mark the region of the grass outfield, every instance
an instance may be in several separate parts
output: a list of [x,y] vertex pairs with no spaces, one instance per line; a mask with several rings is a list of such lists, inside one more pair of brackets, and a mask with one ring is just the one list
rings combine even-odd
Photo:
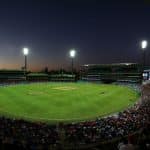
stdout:
[[43,121],[51,123],[55,123],[61,121],[65,122],[86,120],[93,119],[97,117],[106,115],[120,111],[128,107],[134,103],[139,97],[139,93],[130,88],[122,86],[112,85],[99,84],[89,83],[36,83],[32,84],[23,84],[15,85],[4,87],[0,87],[0,115],[4,115],[9,117],[22,118],[29,120],[36,121]]

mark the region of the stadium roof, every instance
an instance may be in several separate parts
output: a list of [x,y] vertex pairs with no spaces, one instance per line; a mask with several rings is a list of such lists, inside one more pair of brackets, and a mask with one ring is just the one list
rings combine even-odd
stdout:
[[23,72],[23,70],[19,70],[15,69],[14,70],[10,69],[0,69],[0,72],[13,72],[18,71],[16,72],[20,71],[18,72]]
[[81,65],[86,67],[93,66],[123,66],[136,65],[140,65],[137,63],[114,63],[110,64],[89,64]]
[[44,73],[30,73],[26,76],[48,76],[48,74]]

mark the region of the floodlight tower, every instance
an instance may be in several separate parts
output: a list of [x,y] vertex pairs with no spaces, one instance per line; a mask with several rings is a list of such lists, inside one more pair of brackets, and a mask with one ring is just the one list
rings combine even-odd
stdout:
[[145,49],[147,48],[148,44],[149,43],[145,40],[144,40],[142,41],[141,42],[141,47],[143,51],[143,68],[145,65],[146,59],[145,56],[146,58],[145,53]]
[[73,49],[71,50],[70,51],[70,56],[72,60],[72,65],[71,63],[72,70],[72,74],[73,76],[73,71],[74,63],[74,59],[76,55],[76,51]]
[[23,48],[23,53],[25,57],[24,70],[24,74],[26,78],[27,66],[27,56],[29,52],[29,49],[27,48]]

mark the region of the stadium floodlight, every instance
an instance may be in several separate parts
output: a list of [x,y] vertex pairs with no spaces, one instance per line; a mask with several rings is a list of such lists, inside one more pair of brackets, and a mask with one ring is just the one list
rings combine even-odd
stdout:
[[72,49],[71,51],[70,49],[70,56],[72,59],[72,76],[73,74],[73,69],[74,65],[73,67],[74,64],[73,59],[75,58],[76,54],[76,50]]
[[23,53],[26,57],[28,55],[29,51],[29,49],[27,48],[23,48]]
[[141,43],[141,47],[143,50],[147,48],[148,42],[145,40],[144,39]]
[[[141,47],[143,51],[143,68],[145,65],[146,58],[145,57],[147,57],[145,56],[145,50],[147,48],[148,45],[148,42],[146,40],[141,41]],[[144,69],[144,68],[143,69]]]
[[29,49],[27,48],[23,48],[23,53],[25,57],[24,70],[25,80],[26,78],[27,66],[27,56],[29,53]]
[[77,52],[73,49],[74,50],[70,50],[70,57],[73,58],[75,57],[76,53]]

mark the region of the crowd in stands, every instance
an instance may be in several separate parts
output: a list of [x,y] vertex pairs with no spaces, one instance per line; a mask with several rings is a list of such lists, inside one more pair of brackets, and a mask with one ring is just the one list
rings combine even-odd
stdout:
[[56,146],[55,145],[59,139],[58,138],[58,134],[56,126],[54,126],[50,125],[50,126],[43,123],[31,123],[23,120],[7,119],[3,117],[1,117],[0,120],[0,140],[2,144],[9,144],[10,146],[15,145],[18,147],[21,147],[27,149],[37,149],[41,147],[41,145],[44,149],[48,149],[48,146],[52,145]]
[[[132,107],[124,111],[114,115],[104,118],[98,118],[93,121],[82,122],[78,123],[62,124],[58,126],[54,125],[50,125],[43,123],[37,122],[39,123],[33,123],[26,121],[22,120],[10,119],[4,117],[0,117],[0,142],[4,145],[15,145],[22,148],[27,149],[46,149],[55,148],[61,146],[61,144],[69,145],[73,145],[75,147],[79,147],[83,145],[93,144],[105,141],[113,140],[115,138],[123,138],[123,139],[118,145],[118,149],[121,150],[140,149],[144,150],[149,148],[150,141],[148,141],[150,134],[150,99],[141,103],[137,103]],[[138,132],[140,136],[141,140],[134,139],[131,135]],[[124,139],[128,135],[128,141]]]
[[[113,116],[105,118],[101,118],[94,121],[87,122],[74,124],[70,124],[65,126],[67,140],[75,144],[85,144],[94,143],[98,141],[104,141],[112,139],[116,137],[123,137],[130,134],[140,130],[141,128],[150,126],[150,104],[148,103],[146,103],[139,106],[137,103],[134,107],[119,113],[117,116]],[[150,127],[148,131],[150,134]]]

